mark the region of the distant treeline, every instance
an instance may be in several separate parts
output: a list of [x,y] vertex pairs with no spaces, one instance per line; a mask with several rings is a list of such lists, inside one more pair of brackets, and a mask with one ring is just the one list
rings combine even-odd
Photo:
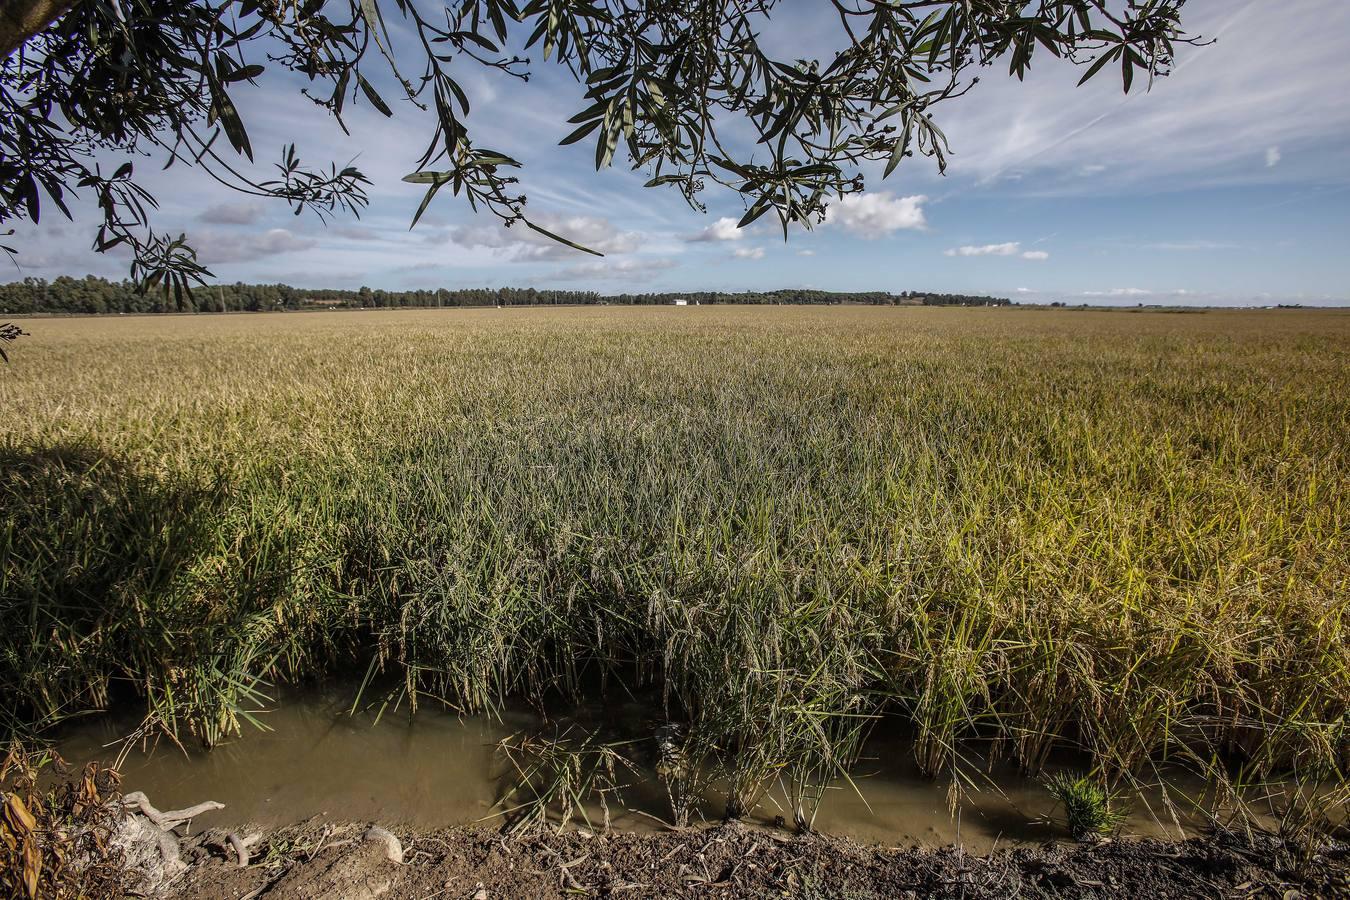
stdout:
[[669,305],[681,300],[691,304],[782,304],[961,305],[965,306],[1008,305],[1009,299],[984,296],[914,292],[835,292],[801,289],[749,292],[626,293],[607,295],[598,292],[526,288],[484,288],[394,291],[362,287],[357,290],[308,289],[281,284],[223,284],[197,288],[183,308],[159,292],[140,293],[131,281],[112,281],[91,275],[81,278],[61,276],[50,282],[36,278],[0,285],[0,314],[67,314],[264,311],[324,308],[383,308],[560,305]]

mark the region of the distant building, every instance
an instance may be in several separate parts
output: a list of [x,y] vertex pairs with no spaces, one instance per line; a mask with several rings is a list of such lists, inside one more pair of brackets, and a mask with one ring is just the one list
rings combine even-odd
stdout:
[[680,306],[685,306],[689,305],[689,301],[684,298],[675,298],[672,302],[673,305]]

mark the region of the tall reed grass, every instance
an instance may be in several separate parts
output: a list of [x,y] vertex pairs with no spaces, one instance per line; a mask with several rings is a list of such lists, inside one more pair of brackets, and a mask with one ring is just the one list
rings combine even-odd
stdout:
[[730,814],[746,810],[777,779],[794,781],[799,825],[808,823],[822,781],[848,771],[871,721],[889,715],[911,723],[920,767],[959,785],[969,747],[992,748],[1034,773],[1061,747],[1080,750],[1106,782],[1170,763],[1248,781],[1288,775],[1344,785],[1350,672],[1346,619],[1350,558],[1350,315],[1337,312],[1082,313],[1020,310],[687,308],[469,311],[41,321],[0,380],[0,678],[7,729],[34,728],[123,699],[142,704],[159,728],[212,743],[237,729],[273,683],[328,678],[347,671],[397,673],[409,701],[491,712],[509,695],[549,703],[594,689],[657,686],[685,732],[685,754],[723,767]]

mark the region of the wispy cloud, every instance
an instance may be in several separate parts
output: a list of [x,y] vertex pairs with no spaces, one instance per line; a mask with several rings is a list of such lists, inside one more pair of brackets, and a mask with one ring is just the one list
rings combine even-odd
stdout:
[[[575,260],[580,252],[519,223],[509,228],[495,221],[452,226],[448,231],[449,240],[463,247],[491,249],[510,261]],[[543,214],[535,217],[539,225],[551,232],[590,249],[606,254],[622,254],[634,252],[642,244],[642,235],[634,231],[622,231],[606,218],[591,216],[560,216]]]
[[967,245],[945,250],[944,255],[951,257],[957,256],[964,257],[991,256],[1012,256],[1017,254],[1020,248],[1020,244],[1016,242],[1009,242],[1005,243],[981,245]]
[[753,247],[740,247],[733,249],[732,254],[733,258],[743,260],[759,260],[764,258],[765,254],[765,249],[761,246]]
[[[1350,54],[1344,53],[1344,35],[1350,32],[1350,4],[1317,0],[1271,6],[1260,2],[1234,3],[1208,0],[1187,5],[1186,28],[1219,40],[1204,47],[1179,47],[1174,74],[1122,97],[1119,80],[1104,73],[1079,89],[1076,69],[1050,60],[1037,67],[1024,84],[1012,79],[988,79],[967,97],[943,110],[943,126],[955,149],[950,172],[990,184],[1015,175],[1037,174],[1032,190],[1066,193],[1099,192],[1147,183],[1170,189],[1197,183],[1228,184],[1269,180],[1287,145],[1322,146],[1321,158],[1338,150],[1350,128],[1350,106],[1326,85],[1350,82]],[[1279,166],[1280,179],[1306,178],[1314,169]],[[1298,48],[1298,63],[1268,50],[1273,46]],[[1252,148],[1268,148],[1264,167],[1253,160]]]
[[623,280],[642,283],[657,273],[674,268],[679,264],[675,260],[663,258],[652,259],[631,259],[615,261],[598,261],[570,266],[550,273],[548,278],[552,280],[576,281],[581,280]]
[[261,203],[248,201],[244,202],[225,202],[213,204],[205,208],[197,217],[200,221],[215,224],[244,225],[253,224],[261,220],[265,211]]
[[1020,242],[1006,242],[983,245],[965,245],[945,250],[944,255],[950,257],[1008,257],[1017,256],[1030,261],[1044,261],[1050,259],[1050,252],[1042,250],[1034,250],[1022,251]]
[[1131,287],[1126,288],[1116,288],[1104,291],[1083,291],[1081,296],[1090,297],[1132,297],[1155,296],[1158,292],[1146,289]]
[[333,235],[351,240],[366,241],[380,240],[382,236],[378,230],[364,225],[351,224],[331,226]]

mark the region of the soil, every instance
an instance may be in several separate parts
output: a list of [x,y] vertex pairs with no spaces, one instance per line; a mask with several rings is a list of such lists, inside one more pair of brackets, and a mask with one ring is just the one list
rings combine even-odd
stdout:
[[566,832],[507,838],[487,830],[395,831],[403,846],[404,863],[391,862],[383,842],[361,839],[368,826],[314,821],[266,832],[251,847],[252,863],[242,869],[228,853],[224,832],[209,830],[182,842],[189,868],[172,886],[169,897],[213,900],[337,898],[407,900],[490,900],[497,898],[652,897],[780,897],[806,900],[884,898],[1070,898],[1350,897],[1350,848],[1332,846],[1298,868],[1273,838],[1258,838],[1254,844],[1223,835],[1182,841],[1118,840],[1090,844],[1011,848],[976,857],[958,849],[867,847],[846,839],[819,835],[799,836],[732,823],[656,834]]

